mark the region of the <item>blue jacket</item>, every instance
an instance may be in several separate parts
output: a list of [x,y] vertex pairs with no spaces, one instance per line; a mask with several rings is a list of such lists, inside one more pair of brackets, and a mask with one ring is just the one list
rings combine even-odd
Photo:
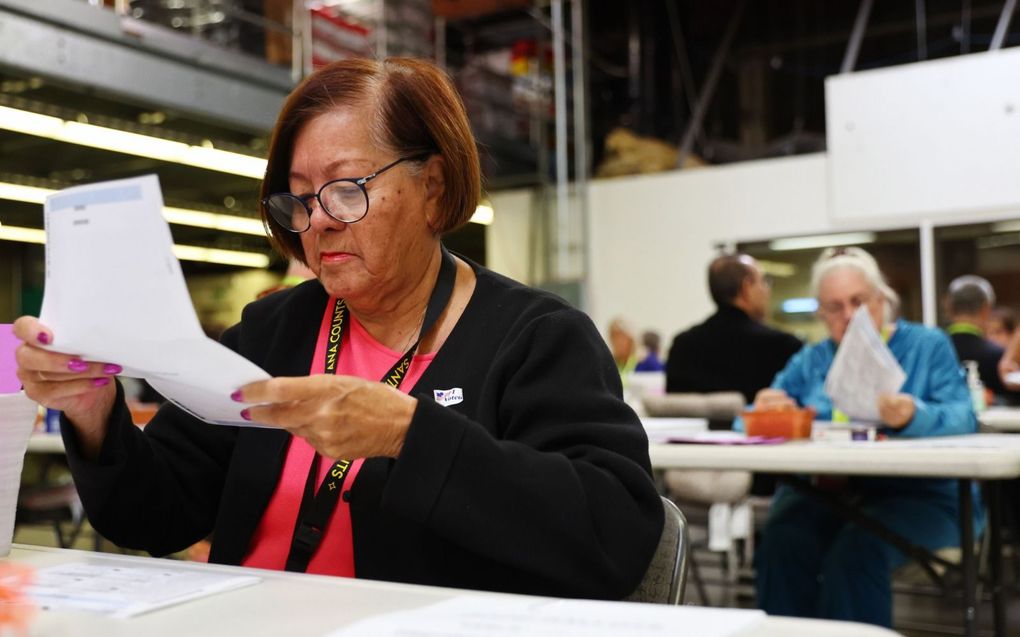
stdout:
[[[964,374],[952,344],[944,332],[900,319],[887,345],[908,376],[900,392],[913,395],[916,409],[913,419],[903,429],[883,428],[882,432],[891,437],[917,437],[965,434],[977,432],[977,423]],[[824,388],[825,379],[834,359],[837,347],[831,338],[802,348],[775,377],[771,387],[783,390],[801,405],[815,407],[818,420],[832,420],[832,403]],[[911,492],[943,500],[947,506],[955,510],[957,506],[957,482],[951,479],[916,479],[885,477],[867,478],[854,478],[854,484],[864,492]],[[975,491],[975,520],[977,533],[983,528],[983,512]],[[734,428],[743,429],[743,422],[737,421]]]
[[[885,433],[891,437],[922,437],[974,433],[977,426],[970,395],[958,358],[950,340],[943,332],[914,323],[900,320],[888,343],[891,352],[907,374],[907,379],[900,391],[914,396],[916,411],[912,420],[902,429],[885,428]],[[824,389],[825,378],[832,364],[837,349],[831,338],[822,342],[802,348],[777,375],[771,387],[782,389],[802,406],[814,406],[819,420],[832,420],[832,403]]]

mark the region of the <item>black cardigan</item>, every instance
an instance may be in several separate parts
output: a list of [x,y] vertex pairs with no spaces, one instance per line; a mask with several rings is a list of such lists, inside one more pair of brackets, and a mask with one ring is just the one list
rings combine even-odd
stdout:
[[[637,417],[622,400],[620,378],[608,350],[589,318],[552,295],[529,288],[475,265],[477,286],[460,320],[411,393],[420,400],[399,458],[368,458],[350,492],[356,575],[362,578],[554,596],[621,598],[637,587],[656,546],[664,519],[651,477],[647,439]],[[213,533],[211,562],[240,564],[279,478],[290,435],[282,430],[217,426],[200,422],[171,405],[164,406],[143,431],[133,425],[118,388],[118,400],[97,462],[85,461],[69,424],[62,428],[73,475],[91,522],[100,533],[119,545],[162,555],[177,551]],[[246,306],[240,323],[227,330],[221,341],[276,376],[307,376],[328,294],[316,280],[276,293]],[[432,391],[462,387],[464,401],[448,408],[435,404]]]

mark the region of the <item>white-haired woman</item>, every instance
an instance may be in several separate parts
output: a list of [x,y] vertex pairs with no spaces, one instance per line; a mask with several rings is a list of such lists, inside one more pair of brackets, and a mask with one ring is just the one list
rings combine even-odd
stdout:
[[[858,248],[828,249],[814,266],[812,283],[819,305],[818,313],[832,338],[800,350],[767,388],[756,395],[755,410],[795,404],[814,407],[822,420],[832,419],[833,406],[824,389],[825,378],[854,312],[863,305],[908,377],[899,393],[881,396],[878,407],[886,433],[892,437],[916,437],[970,433],[977,429],[970,398],[955,351],[945,333],[896,318],[898,298],[885,281],[872,256]],[[852,620],[890,626],[892,621],[891,571],[908,560],[898,549],[789,486],[778,489],[756,558],[759,606],[771,614]],[[863,511],[914,543],[932,550],[959,544],[958,497],[955,480],[888,478],[852,478],[833,486],[860,501]]]

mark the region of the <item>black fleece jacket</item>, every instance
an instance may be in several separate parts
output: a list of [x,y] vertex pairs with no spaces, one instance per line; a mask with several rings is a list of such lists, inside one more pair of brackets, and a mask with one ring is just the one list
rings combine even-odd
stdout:
[[[588,317],[559,300],[475,265],[477,288],[460,320],[411,393],[420,400],[399,458],[368,458],[349,492],[357,577],[392,581],[567,597],[622,598],[637,586],[655,550],[662,526],[662,508],[650,476],[647,439],[637,417],[622,400],[620,378],[607,348]],[[290,435],[282,430],[217,426],[200,422],[170,404],[163,407],[143,431],[134,426],[120,394],[97,462],[83,459],[71,426],[62,427],[72,471],[91,523],[109,540],[158,555],[177,551],[212,533],[211,562],[240,564],[279,478]],[[251,303],[221,341],[276,376],[307,376],[328,294],[316,280]],[[432,391],[462,387],[464,402],[447,407],[436,405]]]

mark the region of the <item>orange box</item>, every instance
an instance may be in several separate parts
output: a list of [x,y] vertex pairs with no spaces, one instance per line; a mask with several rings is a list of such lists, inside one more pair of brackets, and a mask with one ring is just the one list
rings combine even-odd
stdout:
[[757,411],[745,411],[742,415],[744,421],[746,435],[751,436],[783,437],[792,439],[803,438],[810,438],[812,426],[816,413],[812,407],[807,408],[779,410]]

